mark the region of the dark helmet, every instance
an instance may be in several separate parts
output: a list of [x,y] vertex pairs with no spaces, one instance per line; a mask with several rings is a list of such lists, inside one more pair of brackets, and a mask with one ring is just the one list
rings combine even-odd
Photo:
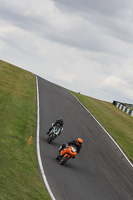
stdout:
[[84,141],[80,138],[77,139],[77,144],[80,146],[83,142]]
[[60,119],[60,122],[63,122],[63,119]]
[[62,127],[63,125],[63,119],[59,119],[59,123]]

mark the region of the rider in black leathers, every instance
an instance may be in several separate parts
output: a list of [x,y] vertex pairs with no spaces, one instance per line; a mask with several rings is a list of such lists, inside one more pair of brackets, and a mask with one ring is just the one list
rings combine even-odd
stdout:
[[60,128],[60,130],[59,135],[60,135],[64,124],[63,119],[58,119],[60,120],[56,120],[52,126],[52,127],[48,129],[50,130],[46,133],[49,134],[51,130],[52,130],[54,126],[59,126]]

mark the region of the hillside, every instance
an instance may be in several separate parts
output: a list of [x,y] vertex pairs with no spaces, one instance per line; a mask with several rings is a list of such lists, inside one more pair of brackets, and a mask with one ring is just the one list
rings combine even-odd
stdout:
[[[14,66],[0,60],[0,139],[0,163],[0,200],[21,200],[46,199],[50,199],[50,198],[44,186],[40,175],[39,174],[37,161],[36,156],[35,140],[36,128],[36,82],[35,76],[31,73]],[[31,135],[33,136],[30,146],[27,143]]]
[[[26,199],[30,200],[35,199],[50,199],[50,198],[45,188],[38,170],[37,158],[36,157],[35,137],[36,131],[36,82],[35,75],[29,72],[10,64],[0,60],[0,129],[0,148],[1,152],[0,157],[1,164],[0,167],[0,199],[4,200],[13,199]],[[110,103],[102,101],[80,94],[71,91],[88,109],[98,120],[112,136],[117,142],[126,154],[133,163],[133,136],[132,132],[133,128],[133,118],[120,110]],[[33,136],[30,146],[27,143],[31,135]]]

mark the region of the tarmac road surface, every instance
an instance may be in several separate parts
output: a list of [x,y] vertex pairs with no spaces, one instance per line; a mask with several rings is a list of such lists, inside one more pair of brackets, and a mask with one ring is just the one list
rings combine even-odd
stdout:
[[[43,166],[49,185],[56,200],[133,200],[133,168],[127,161],[116,145],[113,142],[110,138],[98,124],[96,121],[67,90],[45,80],[39,77],[38,76],[39,93],[40,115],[40,152]],[[79,137],[83,138],[83,146],[79,155],[74,159],[69,160],[65,165],[61,166],[55,158],[57,154],[60,145],[61,145]],[[46,141],[47,137],[46,133],[51,126],[52,122],[63,117],[64,123],[64,129],[61,135],[49,145]]]

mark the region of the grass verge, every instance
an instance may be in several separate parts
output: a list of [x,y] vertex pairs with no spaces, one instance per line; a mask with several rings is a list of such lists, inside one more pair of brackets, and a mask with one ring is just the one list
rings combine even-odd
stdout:
[[[0,60],[0,199],[3,200],[39,200],[44,199],[49,200],[50,198],[44,186],[40,175],[38,171],[36,156],[35,144],[36,122],[36,87],[35,76],[31,73],[26,71],[7,63]],[[31,135],[33,136],[30,146],[27,143]]]
[[120,110],[111,103],[95,99],[81,94],[70,91],[70,92],[76,96],[95,117],[103,126],[110,134],[115,140],[119,145],[125,153],[132,163],[133,163],[133,117],[132,117],[129,115]]

